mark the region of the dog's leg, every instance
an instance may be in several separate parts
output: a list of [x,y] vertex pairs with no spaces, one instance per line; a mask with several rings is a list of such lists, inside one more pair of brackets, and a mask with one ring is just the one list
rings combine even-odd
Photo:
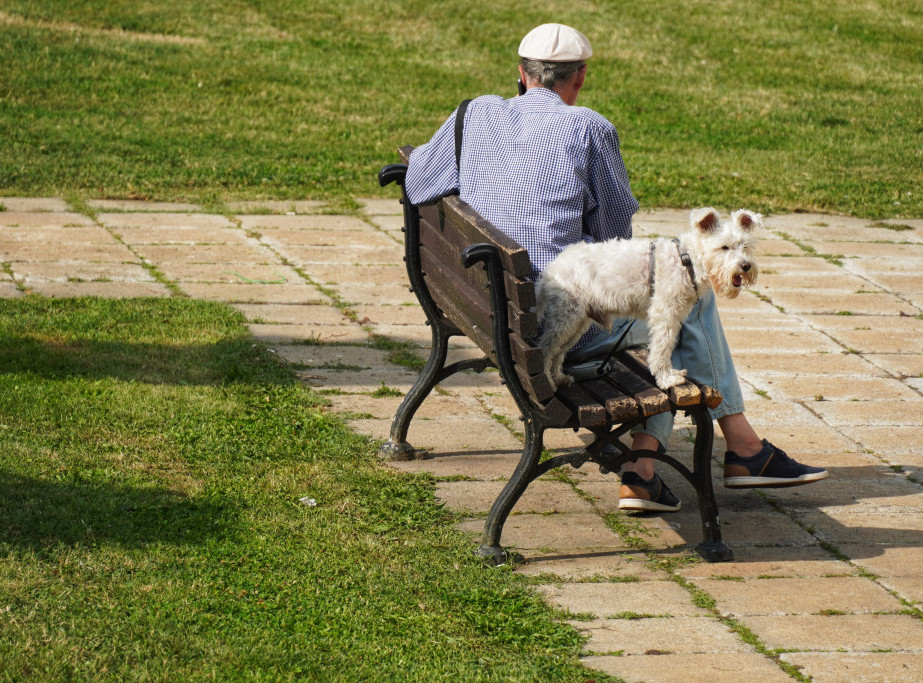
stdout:
[[590,323],[577,300],[561,291],[552,292],[550,288],[546,288],[544,306],[544,331],[537,344],[542,349],[545,359],[545,369],[550,375],[555,386],[566,385],[573,381],[572,377],[563,373],[563,360],[566,353],[588,328]]
[[658,387],[665,390],[685,382],[687,373],[685,369],[678,370],[673,368],[671,358],[677,339],[682,322],[688,314],[689,310],[678,309],[676,305],[664,305],[655,295],[655,299],[651,304],[647,319],[649,331],[649,354],[648,359],[649,367],[656,381]]

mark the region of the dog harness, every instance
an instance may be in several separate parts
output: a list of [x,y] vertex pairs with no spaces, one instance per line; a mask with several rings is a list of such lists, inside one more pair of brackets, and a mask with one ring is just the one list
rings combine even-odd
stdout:
[[[696,297],[698,300],[698,294],[695,282],[695,273],[691,258],[687,251],[678,238],[673,238],[671,241],[676,245],[682,263],[685,267],[690,279],[693,288],[696,292]],[[655,282],[655,258],[656,240],[652,240],[650,244],[649,281],[650,293],[653,297]]]

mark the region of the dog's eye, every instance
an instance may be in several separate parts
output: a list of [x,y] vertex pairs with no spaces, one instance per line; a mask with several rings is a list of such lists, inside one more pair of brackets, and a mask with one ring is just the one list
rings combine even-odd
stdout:
[[729,246],[725,245],[723,247],[722,245],[722,250],[729,250]]

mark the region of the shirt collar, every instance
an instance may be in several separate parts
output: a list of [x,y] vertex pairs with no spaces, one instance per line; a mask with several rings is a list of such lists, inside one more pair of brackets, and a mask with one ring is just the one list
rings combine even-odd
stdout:
[[557,100],[563,102],[560,96],[556,91],[543,87],[538,87],[538,86],[529,89],[522,97],[537,97],[552,98]]

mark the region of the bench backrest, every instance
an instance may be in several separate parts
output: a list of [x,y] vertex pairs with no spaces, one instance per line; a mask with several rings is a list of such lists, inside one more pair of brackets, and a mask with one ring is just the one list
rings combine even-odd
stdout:
[[[544,407],[555,393],[553,384],[545,372],[542,352],[532,342],[538,333],[538,320],[534,309],[536,301],[534,285],[528,278],[532,269],[527,250],[500,231],[456,196],[448,196],[434,205],[418,207],[419,223],[420,262],[427,288],[446,318],[473,341],[497,364],[498,359],[492,336],[491,296],[486,270],[481,266],[464,267],[462,255],[465,249],[476,244],[489,244],[497,249],[503,268],[507,301],[510,349],[519,381],[535,403]],[[406,162],[413,147],[403,147],[400,151]]]

